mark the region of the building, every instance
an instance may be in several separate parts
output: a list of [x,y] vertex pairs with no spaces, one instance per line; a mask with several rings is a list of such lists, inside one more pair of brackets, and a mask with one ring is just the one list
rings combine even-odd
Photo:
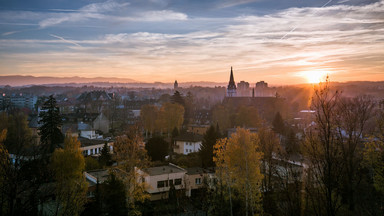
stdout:
[[212,169],[206,169],[199,167],[194,167],[190,168],[186,168],[187,171],[186,176],[186,196],[190,197],[195,195],[199,190],[200,189],[204,187],[212,188],[214,187],[215,171]]
[[35,106],[37,102],[37,96],[26,94],[21,93],[19,94],[6,95],[4,92],[1,96],[0,94],[0,108],[1,110],[5,110],[11,108],[27,108],[31,110],[35,110]]
[[200,149],[202,144],[203,136],[198,134],[192,133],[185,133],[181,135],[174,138],[174,145],[173,149],[175,153],[181,154],[185,154],[186,155],[194,152],[198,152]]
[[245,97],[249,97],[250,95],[250,90],[249,86],[250,86],[248,82],[242,81],[240,81],[237,85],[237,95],[240,96]]
[[174,90],[177,90],[178,88],[178,84],[177,80],[175,80],[174,85]]
[[112,140],[100,139],[88,139],[83,137],[79,137],[78,140],[80,141],[81,145],[80,149],[82,152],[84,156],[99,156],[104,145],[106,142],[111,154],[113,151],[113,142]]
[[138,169],[136,171],[139,175],[137,180],[138,182],[147,184],[147,188],[146,191],[151,195],[150,200],[152,201],[156,200],[167,199],[169,195],[170,188],[173,186],[175,187],[175,190],[180,190],[185,189],[185,179],[187,171],[186,170],[171,163],[169,165],[154,167],[147,168],[142,170]]
[[227,97],[236,97],[237,93],[236,91],[236,87],[233,74],[233,70],[231,66],[230,80],[227,88]]

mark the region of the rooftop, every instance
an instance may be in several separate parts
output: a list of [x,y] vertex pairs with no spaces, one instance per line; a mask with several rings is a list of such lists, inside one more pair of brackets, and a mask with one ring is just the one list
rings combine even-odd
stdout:
[[190,133],[185,133],[183,134],[178,136],[173,139],[176,141],[185,141],[194,142],[198,142],[203,140],[203,136],[198,134]]
[[173,173],[185,173],[186,171],[186,170],[182,168],[170,163],[169,165],[154,167],[150,167],[143,170],[151,176],[166,174]]

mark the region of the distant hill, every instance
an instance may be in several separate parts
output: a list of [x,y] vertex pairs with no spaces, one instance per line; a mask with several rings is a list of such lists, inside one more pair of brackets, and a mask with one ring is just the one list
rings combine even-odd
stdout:
[[56,84],[77,83],[75,84],[82,83],[95,83],[100,82],[109,83],[107,82],[114,83],[136,83],[136,81],[132,79],[125,78],[121,78],[99,77],[94,78],[76,77],[78,76],[72,77],[52,77],[46,76],[42,77],[28,76],[22,76],[16,75],[18,76],[0,76],[0,86],[10,85],[11,86],[16,86],[35,85]]

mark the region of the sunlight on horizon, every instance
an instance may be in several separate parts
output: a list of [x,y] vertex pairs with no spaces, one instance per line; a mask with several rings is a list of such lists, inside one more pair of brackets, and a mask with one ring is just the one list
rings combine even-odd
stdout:
[[307,80],[308,83],[313,84],[318,83],[324,80],[330,73],[329,71],[317,70],[313,70],[309,71],[305,71],[301,72],[300,73],[299,75],[303,77]]

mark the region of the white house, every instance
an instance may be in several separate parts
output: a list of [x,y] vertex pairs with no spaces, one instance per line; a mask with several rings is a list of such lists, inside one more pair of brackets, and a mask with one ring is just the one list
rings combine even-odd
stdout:
[[186,155],[193,152],[197,152],[200,150],[202,143],[203,138],[201,135],[192,133],[186,133],[184,134],[183,134],[174,138],[174,144],[173,148],[175,153],[184,154]]
[[101,152],[102,148],[103,148],[105,143],[107,143],[107,145],[109,148],[111,154],[113,151],[113,141],[104,139],[88,139],[83,137],[79,137],[78,139],[80,142],[81,143],[81,147],[80,148],[84,156],[89,156],[93,155],[98,156]]
[[185,178],[187,171],[182,168],[170,163],[169,165],[155,167],[151,167],[143,170],[138,169],[135,171],[139,174],[137,180],[138,182],[147,184],[148,186],[146,190],[151,196],[150,200],[152,201],[156,200],[167,199],[169,194],[170,187],[173,185],[177,191],[178,190],[185,189]]

